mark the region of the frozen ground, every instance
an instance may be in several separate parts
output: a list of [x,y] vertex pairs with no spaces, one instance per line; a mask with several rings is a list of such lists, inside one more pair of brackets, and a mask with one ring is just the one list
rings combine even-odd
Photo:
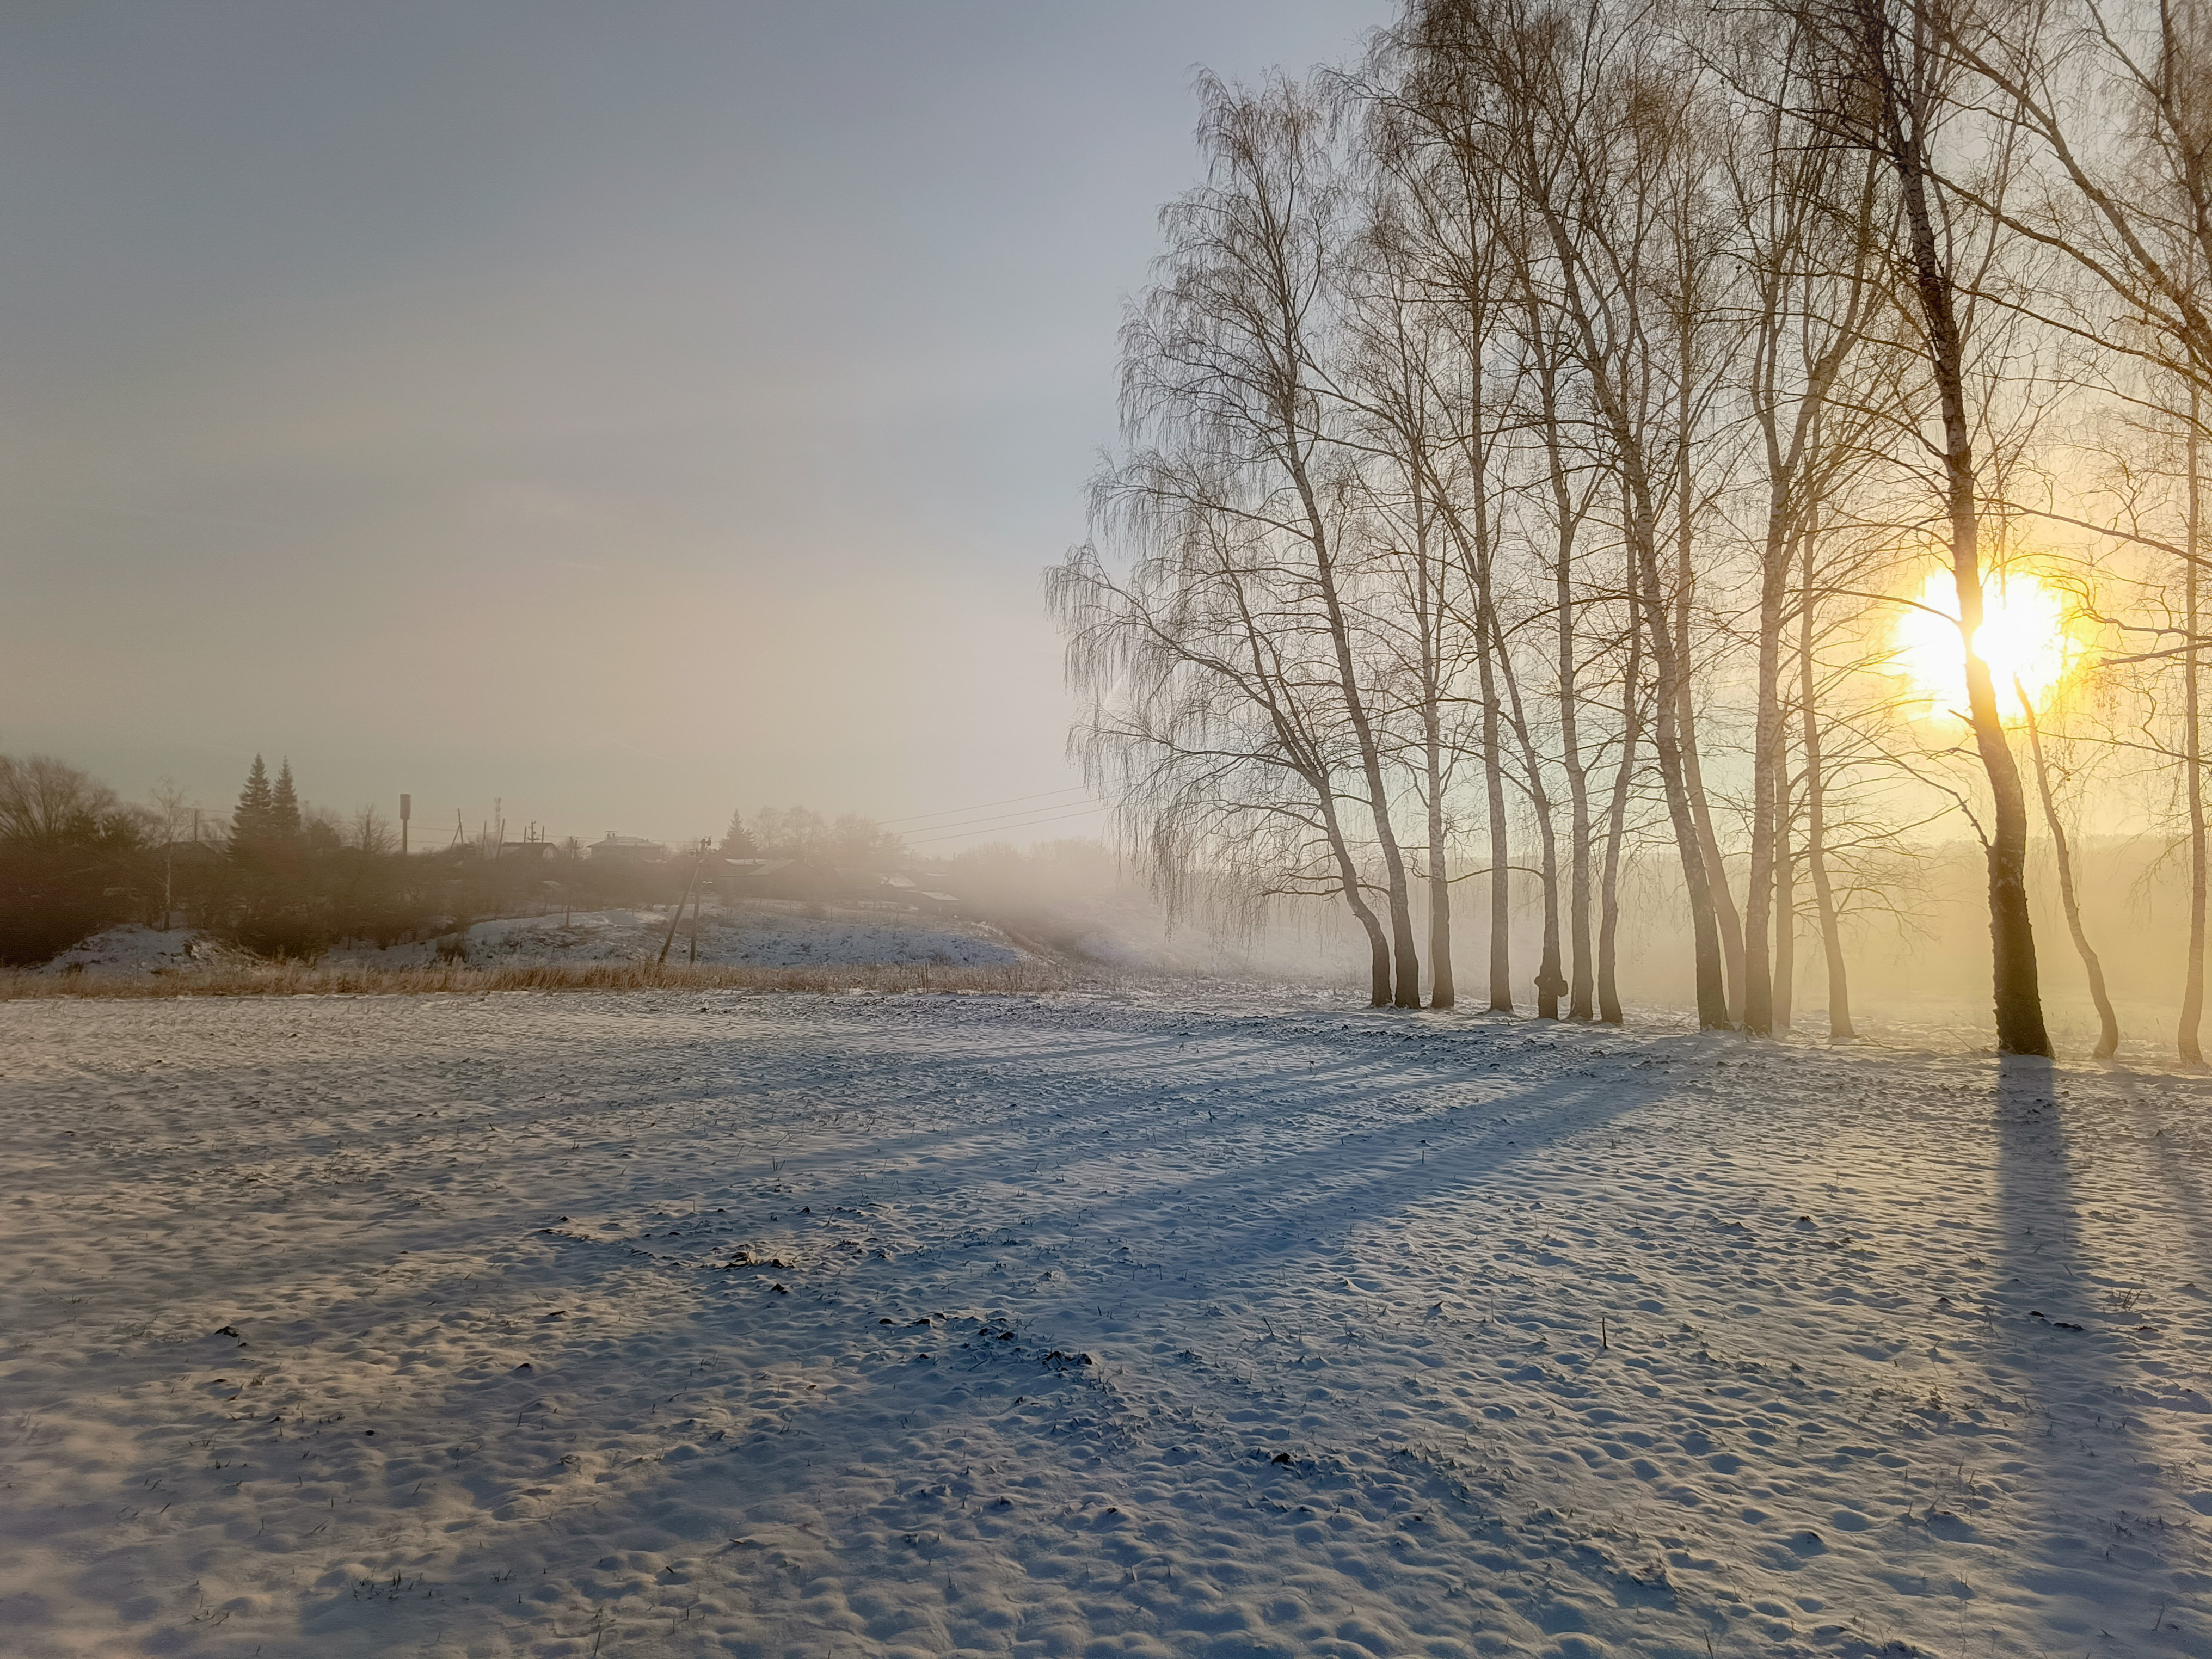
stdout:
[[[965,967],[1010,965],[1021,959],[1019,952],[979,927],[962,929],[888,914],[871,921],[847,915],[810,916],[762,903],[708,913],[699,923],[696,960],[702,963],[769,967],[942,964]],[[620,909],[483,921],[470,927],[465,937],[467,961],[480,967],[594,961],[653,961],[667,939],[668,915],[649,910]],[[402,967],[435,958],[437,945],[428,942],[380,950],[349,949],[332,951],[327,961]],[[670,945],[670,961],[692,961],[688,915]]]
[[[762,903],[708,913],[700,922],[696,960],[702,963],[762,967],[865,966],[1009,966],[1023,959],[1022,953],[987,927],[973,923],[945,925],[888,914],[871,921],[836,915],[811,916]],[[666,938],[668,915],[647,909],[617,909],[488,921],[473,924],[456,939],[415,941],[387,947],[343,945],[320,959],[328,965],[403,968],[432,963],[455,945],[472,966],[499,967],[569,963],[655,961]],[[43,973],[81,972],[104,976],[137,976],[250,965],[255,957],[193,929],[162,932],[129,923],[98,933],[41,967]],[[688,916],[669,948],[669,960],[680,963],[694,960]]]
[[2002,1069],[1992,1059],[1370,1014],[1334,1004],[650,995],[1,1004],[0,1648],[21,1655],[1388,1655],[2197,1654],[2212,1650],[2207,1083],[2102,1066]]
[[99,977],[135,977],[168,973],[203,971],[219,967],[234,967],[252,962],[252,955],[192,928],[159,930],[136,923],[115,925],[88,938],[44,963],[39,970],[47,974],[82,973]]

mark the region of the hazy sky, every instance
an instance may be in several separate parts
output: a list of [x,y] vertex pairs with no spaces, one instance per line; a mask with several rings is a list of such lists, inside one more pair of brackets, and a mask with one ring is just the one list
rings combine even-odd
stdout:
[[562,3],[551,0],[238,4],[18,0],[0,18],[0,751],[56,750],[135,794],[163,772],[227,805],[253,751],[290,756],[307,798],[343,808],[412,791],[418,836],[492,811],[580,835],[715,831],[733,805],[802,802],[896,817],[1062,788],[1067,705],[1038,572],[1083,533],[1083,485],[1114,433],[1114,330],[1157,246],[1155,210],[1193,179],[1194,67],[1242,76],[1346,57],[1392,8],[1347,0],[913,0],[913,3]]

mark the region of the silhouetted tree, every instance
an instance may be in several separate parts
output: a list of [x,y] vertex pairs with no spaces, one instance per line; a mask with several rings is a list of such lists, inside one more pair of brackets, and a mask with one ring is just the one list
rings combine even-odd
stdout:
[[52,756],[0,757],[0,963],[23,964],[41,962],[101,927],[127,918],[139,904],[141,887],[149,884],[139,856],[154,827],[149,813],[121,802],[112,789]]
[[262,756],[256,754],[233,816],[228,847],[234,858],[264,848],[273,835],[273,793]]
[[288,757],[283,762],[269,798],[268,821],[270,832],[273,838],[287,842],[297,841],[303,832],[302,813]]

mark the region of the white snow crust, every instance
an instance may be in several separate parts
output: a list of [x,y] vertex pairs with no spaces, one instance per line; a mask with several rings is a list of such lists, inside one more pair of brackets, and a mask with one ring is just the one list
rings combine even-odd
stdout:
[[2207,1082],[2137,1070],[1369,1012],[1290,999],[805,997],[643,994],[1,1003],[0,1650],[47,1655],[1386,1655],[2203,1654],[2212,1650]]
[[[982,931],[965,932],[888,915],[878,921],[834,915],[810,916],[764,905],[745,905],[704,915],[699,927],[696,960],[702,964],[778,967],[891,965],[1006,966],[1021,960],[1021,952]],[[692,961],[690,917],[667,941],[668,915],[647,909],[618,909],[487,921],[471,925],[461,937],[466,959],[472,965],[491,967],[587,962],[652,962],[668,941],[671,963]],[[341,947],[324,958],[330,963],[406,967],[435,959],[437,942],[425,941],[386,948]]]
[[[835,915],[811,916],[767,904],[749,904],[708,913],[700,922],[696,960],[702,964],[781,968],[939,965],[968,968],[1012,966],[1025,954],[984,924],[936,925],[890,914],[872,920]],[[669,942],[667,914],[649,909],[617,909],[483,921],[446,939],[422,939],[389,946],[344,944],[319,958],[330,966],[404,968],[431,964],[453,946],[469,965],[489,968],[606,962],[653,962],[668,942],[668,960],[679,964],[694,961],[689,916]],[[39,971],[125,978],[253,966],[260,958],[198,930],[180,928],[164,933],[135,923],[103,929],[42,965]]]
[[164,931],[133,922],[109,927],[92,935],[42,964],[37,971],[50,975],[79,973],[96,977],[136,978],[169,973],[204,971],[219,966],[236,966],[254,961],[251,954],[193,928],[174,928]]

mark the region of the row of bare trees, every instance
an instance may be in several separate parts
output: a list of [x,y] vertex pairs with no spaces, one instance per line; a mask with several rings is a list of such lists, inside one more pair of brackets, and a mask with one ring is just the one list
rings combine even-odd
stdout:
[[[1800,938],[1816,942],[1832,1033],[1852,1030],[1843,939],[1849,912],[1887,902],[1881,872],[1942,819],[1968,824],[1984,847],[1999,1047],[2048,1054],[2029,908],[2028,748],[2074,936],[2097,979],[2043,738],[2090,766],[2166,780],[2192,872],[2180,1048],[2197,1058],[2206,886],[2199,704],[2198,422],[2212,361],[2212,40],[2193,0],[1777,0],[1726,10],[1604,0],[1417,0],[1358,67],[1251,88],[1202,82],[1204,181],[1164,210],[1164,252],[1121,339],[1126,448],[1095,486],[1096,537],[1053,572],[1050,589],[1090,709],[1075,744],[1167,890],[1338,898],[1365,936],[1377,1004],[1457,1001],[1453,904],[1470,886],[1486,919],[1486,1005],[1514,1009],[1513,893],[1529,890],[1540,910],[1534,1011],[1617,1022],[1624,881],[1640,848],[1668,848],[1701,1024],[1765,1033],[1792,1023]],[[2027,570],[2073,594],[2077,637],[2096,642],[2057,696],[2003,685],[1974,642],[1990,595]],[[1929,569],[1947,571],[1961,691],[1933,720],[1906,718],[1893,630]]]

